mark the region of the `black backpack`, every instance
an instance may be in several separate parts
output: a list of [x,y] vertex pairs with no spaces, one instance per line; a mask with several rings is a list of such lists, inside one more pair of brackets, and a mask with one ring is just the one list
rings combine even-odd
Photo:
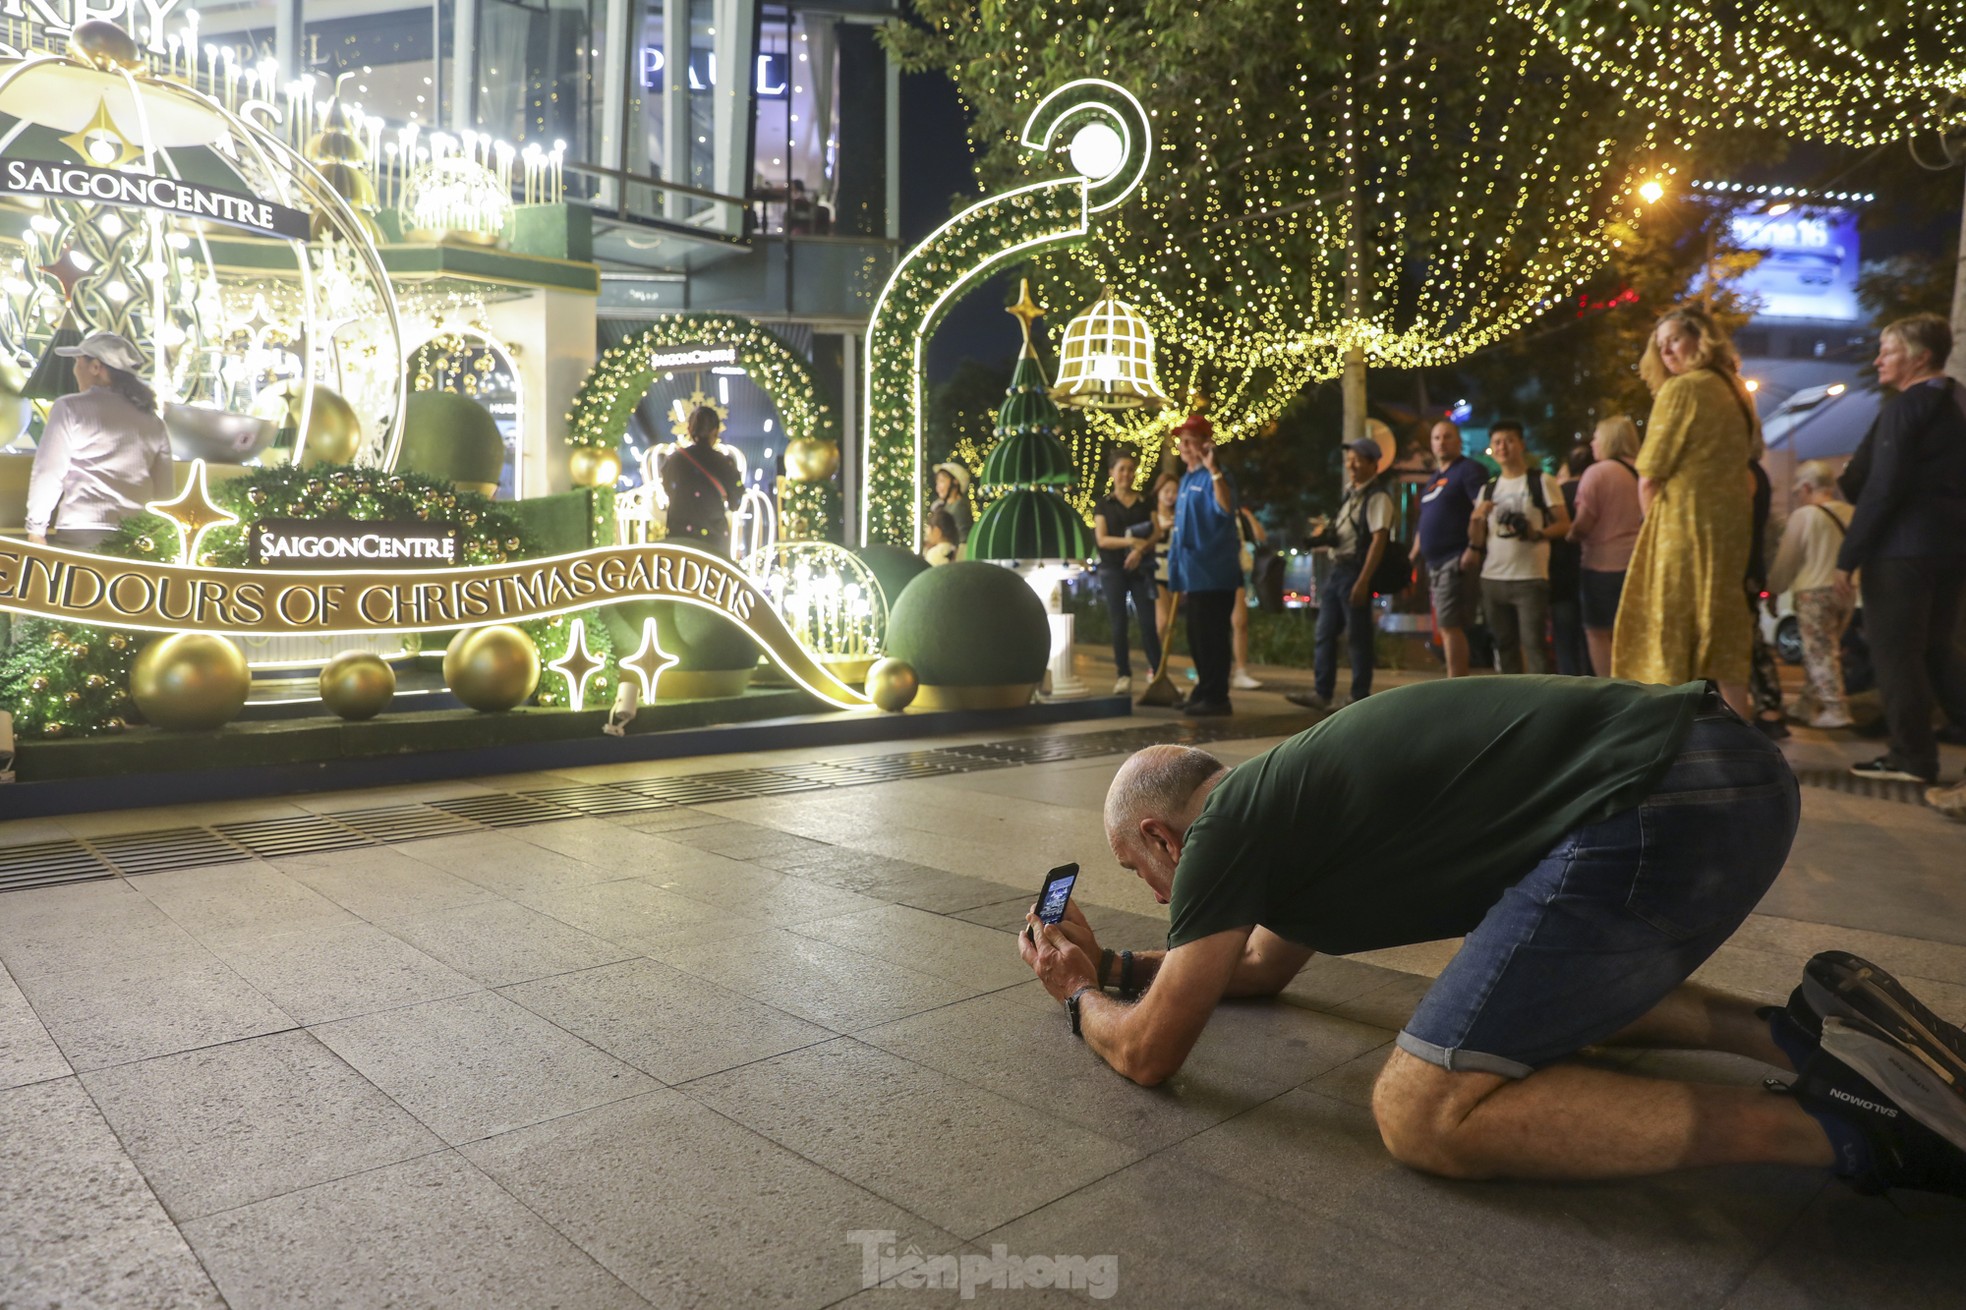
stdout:
[[[1368,582],[1370,589],[1377,595],[1397,596],[1412,585],[1414,578],[1410,541],[1403,541],[1395,535],[1395,531],[1389,531],[1386,546],[1379,563]],[[1382,476],[1369,484],[1358,500],[1355,539],[1361,552],[1358,562],[1363,564],[1364,552],[1369,551],[1371,536],[1366,520],[1366,508],[1373,496],[1384,495],[1393,500],[1395,519],[1398,513],[1398,504],[1390,485]]]

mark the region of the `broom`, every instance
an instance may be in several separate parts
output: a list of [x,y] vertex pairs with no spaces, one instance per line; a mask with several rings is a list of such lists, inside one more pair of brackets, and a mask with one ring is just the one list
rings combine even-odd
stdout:
[[1143,691],[1136,703],[1141,706],[1164,707],[1179,707],[1183,702],[1183,697],[1176,689],[1170,677],[1171,649],[1171,637],[1180,612],[1181,592],[1174,595],[1167,626],[1167,638],[1164,642],[1161,664],[1154,677]]

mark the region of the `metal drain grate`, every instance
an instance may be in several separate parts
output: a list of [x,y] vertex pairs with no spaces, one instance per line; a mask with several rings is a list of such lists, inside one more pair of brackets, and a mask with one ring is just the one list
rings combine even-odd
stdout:
[[512,794],[488,793],[483,795],[455,798],[432,802],[436,808],[485,826],[495,828],[522,826],[579,816],[575,811],[528,796]]
[[59,840],[0,849],[0,891],[19,890],[114,877],[114,872],[86,847],[73,840]]
[[1918,805],[1924,805],[1923,796],[1928,784],[1898,780],[1886,780],[1856,777],[1845,770],[1813,770],[1797,770],[1796,777],[1801,785],[1874,799]]
[[252,858],[252,853],[204,828],[188,827],[173,830],[104,836],[88,839],[94,850],[120,873],[128,876],[244,861]]
[[741,791],[748,797],[762,797],[825,790],[831,787],[831,783],[800,776],[792,769],[780,769],[767,767],[700,775],[700,781]]
[[586,815],[606,815],[645,812],[668,808],[668,803],[658,799],[640,795],[607,785],[587,785],[524,792],[522,796],[565,808]]
[[309,815],[299,817],[239,822],[213,826],[214,831],[261,857],[271,858],[333,851],[374,845],[374,839],[340,824],[325,816]]
[[424,804],[407,804],[395,806],[374,807],[357,810],[328,812],[329,818],[383,844],[454,835],[478,830],[479,824]]
[[672,805],[689,805],[720,801],[746,799],[751,794],[703,781],[702,777],[685,775],[641,780],[612,784],[623,790]]

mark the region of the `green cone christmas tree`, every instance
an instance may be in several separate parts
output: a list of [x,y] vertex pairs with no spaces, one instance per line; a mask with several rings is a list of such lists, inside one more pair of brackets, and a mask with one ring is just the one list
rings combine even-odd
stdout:
[[987,490],[1001,492],[977,519],[967,544],[968,558],[1005,561],[1082,561],[1093,555],[1094,543],[1088,523],[1061,494],[1075,479],[1071,455],[1058,434],[1062,413],[1051,399],[1032,336],[1032,322],[1044,312],[1032,301],[1026,280],[1018,303],[1007,310],[1021,322],[1025,343],[999,414],[995,432],[999,439],[984,462],[978,483]]

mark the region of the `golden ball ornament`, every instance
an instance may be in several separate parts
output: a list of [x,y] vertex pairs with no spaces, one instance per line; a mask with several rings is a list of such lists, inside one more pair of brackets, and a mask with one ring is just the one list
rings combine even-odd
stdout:
[[225,638],[203,633],[180,633],[158,639],[145,646],[131,668],[131,693],[141,713],[150,723],[167,730],[206,730],[216,728],[236,717],[248,698],[252,677],[241,649]]
[[68,40],[68,52],[74,59],[105,71],[129,70],[136,71],[144,69],[147,63],[142,48],[130,33],[116,23],[101,19],[89,19],[74,25]]
[[799,482],[820,482],[831,477],[839,465],[840,453],[837,443],[816,438],[806,437],[791,441],[785,448],[785,466],[792,480]]
[[868,670],[865,682],[866,693],[877,707],[888,712],[901,712],[913,701],[919,689],[919,680],[913,667],[905,661],[889,657],[877,661]]
[[452,641],[445,654],[443,664],[445,680],[453,694],[468,707],[485,712],[498,712],[511,709],[529,698],[538,684],[541,668],[538,650],[526,632],[506,624],[463,630]]
[[360,721],[373,718],[385,708],[393,697],[396,687],[396,676],[390,665],[373,652],[357,652],[339,654],[324,666],[319,677],[319,688],[322,701],[333,713],[345,720]]
[[66,734],[67,726],[63,721],[50,721],[43,726],[43,735],[49,738],[60,738]]
[[106,640],[111,650],[120,652],[128,647],[128,637],[121,633],[111,633]]
[[[363,439],[361,422],[352,405],[340,394],[322,385],[311,387],[311,401],[306,430],[297,443],[296,462],[304,466],[321,463],[342,464],[351,463],[361,450]],[[275,421],[285,428],[299,429],[303,397],[303,384],[288,382],[266,389],[255,400],[250,410],[258,417]]]
[[579,487],[594,487],[611,486],[620,478],[621,466],[619,454],[612,450],[583,446],[575,449],[569,458],[569,467],[573,483]]

